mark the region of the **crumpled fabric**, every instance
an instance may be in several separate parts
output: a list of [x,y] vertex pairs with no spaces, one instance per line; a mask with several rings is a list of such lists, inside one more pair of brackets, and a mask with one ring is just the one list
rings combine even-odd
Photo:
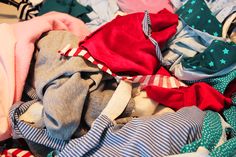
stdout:
[[[145,35],[143,32],[142,23],[144,17],[144,13],[134,13],[126,16],[118,17],[97,30],[86,37],[86,39],[79,44],[81,49],[87,50],[93,58],[107,66],[113,72],[117,74],[129,75],[146,75],[155,74],[160,66],[160,64],[157,58],[156,53],[155,47]],[[178,22],[178,16],[169,12],[169,11],[165,9],[155,14],[150,14],[151,25],[152,29],[152,37],[159,45],[160,49],[164,47],[167,41],[176,33],[176,29]]]
[[116,2],[116,0],[78,0],[76,1],[85,6],[89,6],[94,10],[87,14],[87,15],[91,20],[91,22],[86,23],[86,24],[91,31],[93,31],[97,29],[104,24],[110,21],[115,18],[115,17],[119,10],[119,8]]
[[212,87],[204,82],[199,82],[201,83],[196,83],[191,86],[187,87],[183,87],[178,89],[167,89],[154,86],[149,86],[144,89],[147,91],[147,96],[157,102],[163,105],[171,108],[177,110],[183,107],[190,106],[196,106],[202,110],[213,110],[218,112],[222,111],[225,107],[229,107],[232,103],[231,99],[224,96]]
[[119,7],[122,11],[127,13],[144,12],[146,10],[151,13],[156,13],[165,8],[171,12],[174,12],[173,6],[171,5],[170,0],[134,0],[136,1],[130,0],[116,0]]
[[66,30],[72,32],[76,35],[82,40],[89,32],[87,28],[81,20],[77,19],[65,14],[53,12],[40,17],[37,17],[33,19],[28,21],[11,24],[1,24],[0,27],[1,34],[0,41],[1,46],[0,51],[0,56],[1,60],[0,65],[0,73],[2,86],[0,92],[0,116],[1,120],[0,127],[0,141],[9,138],[11,132],[9,123],[7,122],[7,118],[9,113],[9,109],[13,103],[20,100],[22,95],[23,89],[28,72],[32,55],[34,51],[34,44],[44,32],[51,30]]

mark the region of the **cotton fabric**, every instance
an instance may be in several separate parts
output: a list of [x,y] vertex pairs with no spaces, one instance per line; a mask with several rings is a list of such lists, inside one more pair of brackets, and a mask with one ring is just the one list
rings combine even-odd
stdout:
[[148,92],[147,93],[148,97],[163,105],[171,108],[177,110],[183,107],[190,106],[196,106],[201,109],[204,110],[213,110],[218,112],[223,110],[226,107],[230,106],[232,103],[231,99],[224,96],[212,87],[206,83],[200,82],[201,83],[196,83],[189,87],[184,87],[177,89],[166,89],[154,86],[149,86],[144,89]]
[[147,118],[135,118],[125,125],[117,125],[104,115],[99,116],[91,129],[86,135],[82,137],[77,139],[71,140],[61,152],[57,156],[61,156],[65,157],[70,156],[141,156],[155,156],[157,157],[175,154],[179,153],[180,149],[184,144],[194,140],[200,139],[201,135],[198,129],[201,129],[202,123],[205,113],[201,111],[195,107],[187,107],[189,108],[184,108],[175,113],[167,113],[160,116],[154,116]]
[[[142,22],[144,17],[144,13],[136,13],[121,17],[118,17],[105,25],[96,31],[90,34],[85,40],[80,43],[80,48],[88,51],[93,58],[104,64],[109,68],[115,73],[120,74],[118,73],[133,75],[141,74],[142,75],[154,74],[157,70],[160,64],[157,60],[156,55],[155,48],[150,41],[146,37],[143,32],[142,27]],[[163,48],[167,40],[175,34],[176,30],[177,23],[178,17],[165,9],[156,14],[150,14],[152,26],[152,36],[158,43],[161,49]],[[134,29],[133,25],[137,26]],[[108,37],[107,34],[111,34]],[[115,40],[117,42],[112,42]]]
[[172,5],[171,5],[169,0],[138,0],[134,1],[126,0],[117,0],[117,3],[120,9],[124,12],[128,13],[143,12],[146,10],[151,13],[156,13],[165,8],[171,12],[173,12],[174,11]]

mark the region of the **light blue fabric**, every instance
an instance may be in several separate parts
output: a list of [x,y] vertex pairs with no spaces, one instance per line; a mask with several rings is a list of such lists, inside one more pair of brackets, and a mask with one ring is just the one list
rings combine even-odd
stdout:
[[177,31],[175,35],[168,41],[167,46],[167,50],[163,52],[164,59],[167,63],[168,62],[172,63],[172,66],[168,67],[170,71],[172,71],[173,73],[174,67],[178,64],[179,64],[182,59],[183,58],[190,57],[194,57],[196,54],[204,52],[205,49],[210,45],[212,41],[216,39],[220,40],[224,40],[222,38],[216,37],[204,32],[202,32],[192,28],[185,23],[182,19],[180,19],[177,27]]
[[116,13],[119,9],[117,4],[116,1],[117,0],[78,0],[76,1],[85,6],[87,6],[88,5],[92,7],[93,11],[87,15],[91,20],[91,22],[85,24],[89,27],[89,29],[92,31],[96,30],[99,27],[103,24],[107,22],[108,22],[114,18]]
[[201,132],[202,124],[205,114],[206,113],[195,107],[187,107],[181,109],[175,113],[167,113],[162,115],[156,116],[139,118],[135,118],[129,122],[125,125],[118,125],[109,120],[106,116],[102,115],[95,121],[93,126],[88,133],[84,136],[80,138],[72,140],[66,146],[58,156],[61,157],[84,156],[93,156],[100,157],[104,156],[108,157],[121,156],[138,156],[159,157],[163,156],[176,154],[180,152],[180,148],[184,145],[200,138],[201,138]]

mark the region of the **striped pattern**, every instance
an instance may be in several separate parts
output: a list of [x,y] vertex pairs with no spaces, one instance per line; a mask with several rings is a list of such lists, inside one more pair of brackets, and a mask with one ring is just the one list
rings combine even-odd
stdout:
[[156,49],[156,53],[157,57],[162,65],[166,66],[170,66],[172,64],[166,60],[163,59],[163,55],[162,54],[159,46],[157,41],[153,38],[152,37],[151,33],[152,33],[151,25],[151,21],[148,11],[145,11],[144,18],[142,22],[143,31],[144,33],[149,39],[155,47]]
[[39,5],[33,6],[32,3],[27,0],[24,0],[20,2],[18,8],[18,15],[17,15],[20,20],[27,20],[31,19],[37,15],[39,11]]
[[19,117],[33,104],[39,100],[33,100],[25,103],[20,102],[17,104],[13,105],[13,106],[10,111],[10,115],[11,123],[14,133],[15,136],[19,138],[23,138],[38,144],[41,144],[47,147],[58,150],[62,150],[65,146],[66,145],[66,141],[65,141],[51,137],[47,131],[46,129],[40,129],[33,127],[30,125],[24,122],[19,120]]
[[80,56],[84,58],[94,64],[100,69],[105,72],[111,75],[119,81],[119,80],[123,80],[134,83],[140,83],[142,87],[154,85],[154,86],[158,86],[164,88],[173,88],[186,87],[186,85],[185,84],[174,77],[170,76],[165,76],[157,74],[158,75],[144,75],[146,76],[141,75],[129,77],[130,76],[119,76],[114,73],[106,66],[100,63],[93,58],[86,50],[82,50],[79,48],[71,48],[71,47],[70,43],[63,48],[63,49],[59,51],[60,54],[64,56],[74,56],[72,57]]
[[1,156],[2,157],[34,157],[31,153],[31,152],[25,150],[21,150],[21,149],[16,148],[14,149],[10,149],[4,150]]
[[180,152],[181,147],[188,143],[192,142],[201,138],[201,133],[202,125],[205,113],[196,107],[187,107],[183,108],[175,113],[168,113],[160,116],[156,116],[140,118],[135,118],[129,122],[125,125],[116,125],[111,122],[106,116],[102,115],[97,118],[89,132],[84,136],[80,138],[72,140],[69,143],[62,152],[58,155],[59,157],[90,156],[102,157],[104,156],[108,157],[121,156],[146,156],[150,157],[152,156],[157,157],[169,155],[176,154]]

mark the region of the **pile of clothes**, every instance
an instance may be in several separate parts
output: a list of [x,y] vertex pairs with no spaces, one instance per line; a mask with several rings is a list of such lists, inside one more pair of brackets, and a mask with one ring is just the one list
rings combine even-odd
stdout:
[[236,3],[232,0],[139,0],[135,1],[125,0],[58,0],[54,1],[46,0],[40,2],[38,13],[32,19],[12,24],[0,24],[0,80],[2,84],[0,91],[0,152],[6,156],[55,156],[59,157],[84,156],[151,156],[160,157],[164,156],[175,157],[236,157],[236,53]]

